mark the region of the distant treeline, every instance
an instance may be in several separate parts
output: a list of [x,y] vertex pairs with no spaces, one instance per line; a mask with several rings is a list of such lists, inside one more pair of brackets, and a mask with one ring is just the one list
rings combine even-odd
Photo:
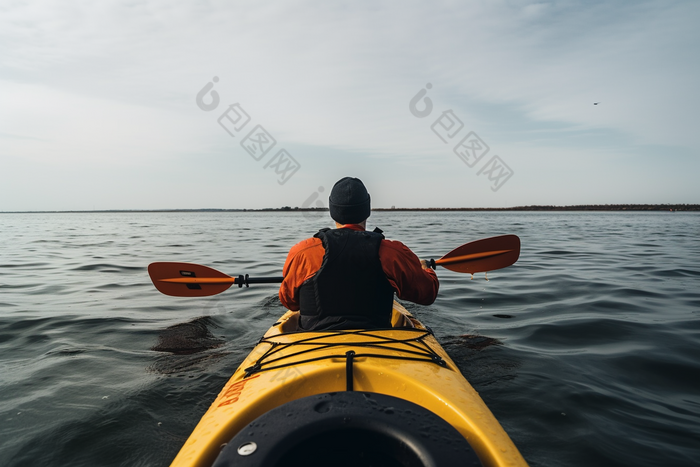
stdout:
[[381,208],[375,208],[374,211],[700,211],[700,204],[607,204],[605,205],[577,205],[569,206],[539,205],[521,206],[501,208],[393,208],[389,209]]

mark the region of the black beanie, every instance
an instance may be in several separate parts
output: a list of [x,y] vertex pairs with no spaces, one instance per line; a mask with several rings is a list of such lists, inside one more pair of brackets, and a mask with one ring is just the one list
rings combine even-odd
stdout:
[[329,208],[331,217],[337,222],[341,224],[354,224],[359,223],[367,219],[370,215],[370,196],[361,180],[350,177],[345,177],[338,181],[332,189],[329,198]]

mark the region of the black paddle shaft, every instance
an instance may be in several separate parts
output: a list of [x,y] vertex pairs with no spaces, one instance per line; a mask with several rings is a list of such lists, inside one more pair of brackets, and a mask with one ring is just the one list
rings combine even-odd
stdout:
[[247,288],[251,284],[279,283],[283,281],[283,276],[270,277],[266,277],[250,278],[248,274],[244,275],[240,275],[236,278],[235,282],[241,289],[244,284]]

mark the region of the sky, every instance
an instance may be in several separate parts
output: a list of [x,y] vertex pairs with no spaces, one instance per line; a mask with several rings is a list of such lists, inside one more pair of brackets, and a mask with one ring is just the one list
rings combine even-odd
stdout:
[[690,1],[338,1],[187,1],[152,0],[123,2],[33,1],[0,0],[0,211],[302,207],[325,206],[333,184],[345,175],[362,178],[376,207],[506,207],[510,206],[638,203],[700,203],[700,118],[700,59],[700,2]]

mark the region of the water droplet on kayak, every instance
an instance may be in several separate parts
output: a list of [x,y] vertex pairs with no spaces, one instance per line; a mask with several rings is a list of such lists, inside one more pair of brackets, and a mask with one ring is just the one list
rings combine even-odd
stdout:
[[257,444],[254,442],[248,442],[243,444],[239,447],[237,451],[239,455],[243,456],[247,456],[255,452],[257,448]]

